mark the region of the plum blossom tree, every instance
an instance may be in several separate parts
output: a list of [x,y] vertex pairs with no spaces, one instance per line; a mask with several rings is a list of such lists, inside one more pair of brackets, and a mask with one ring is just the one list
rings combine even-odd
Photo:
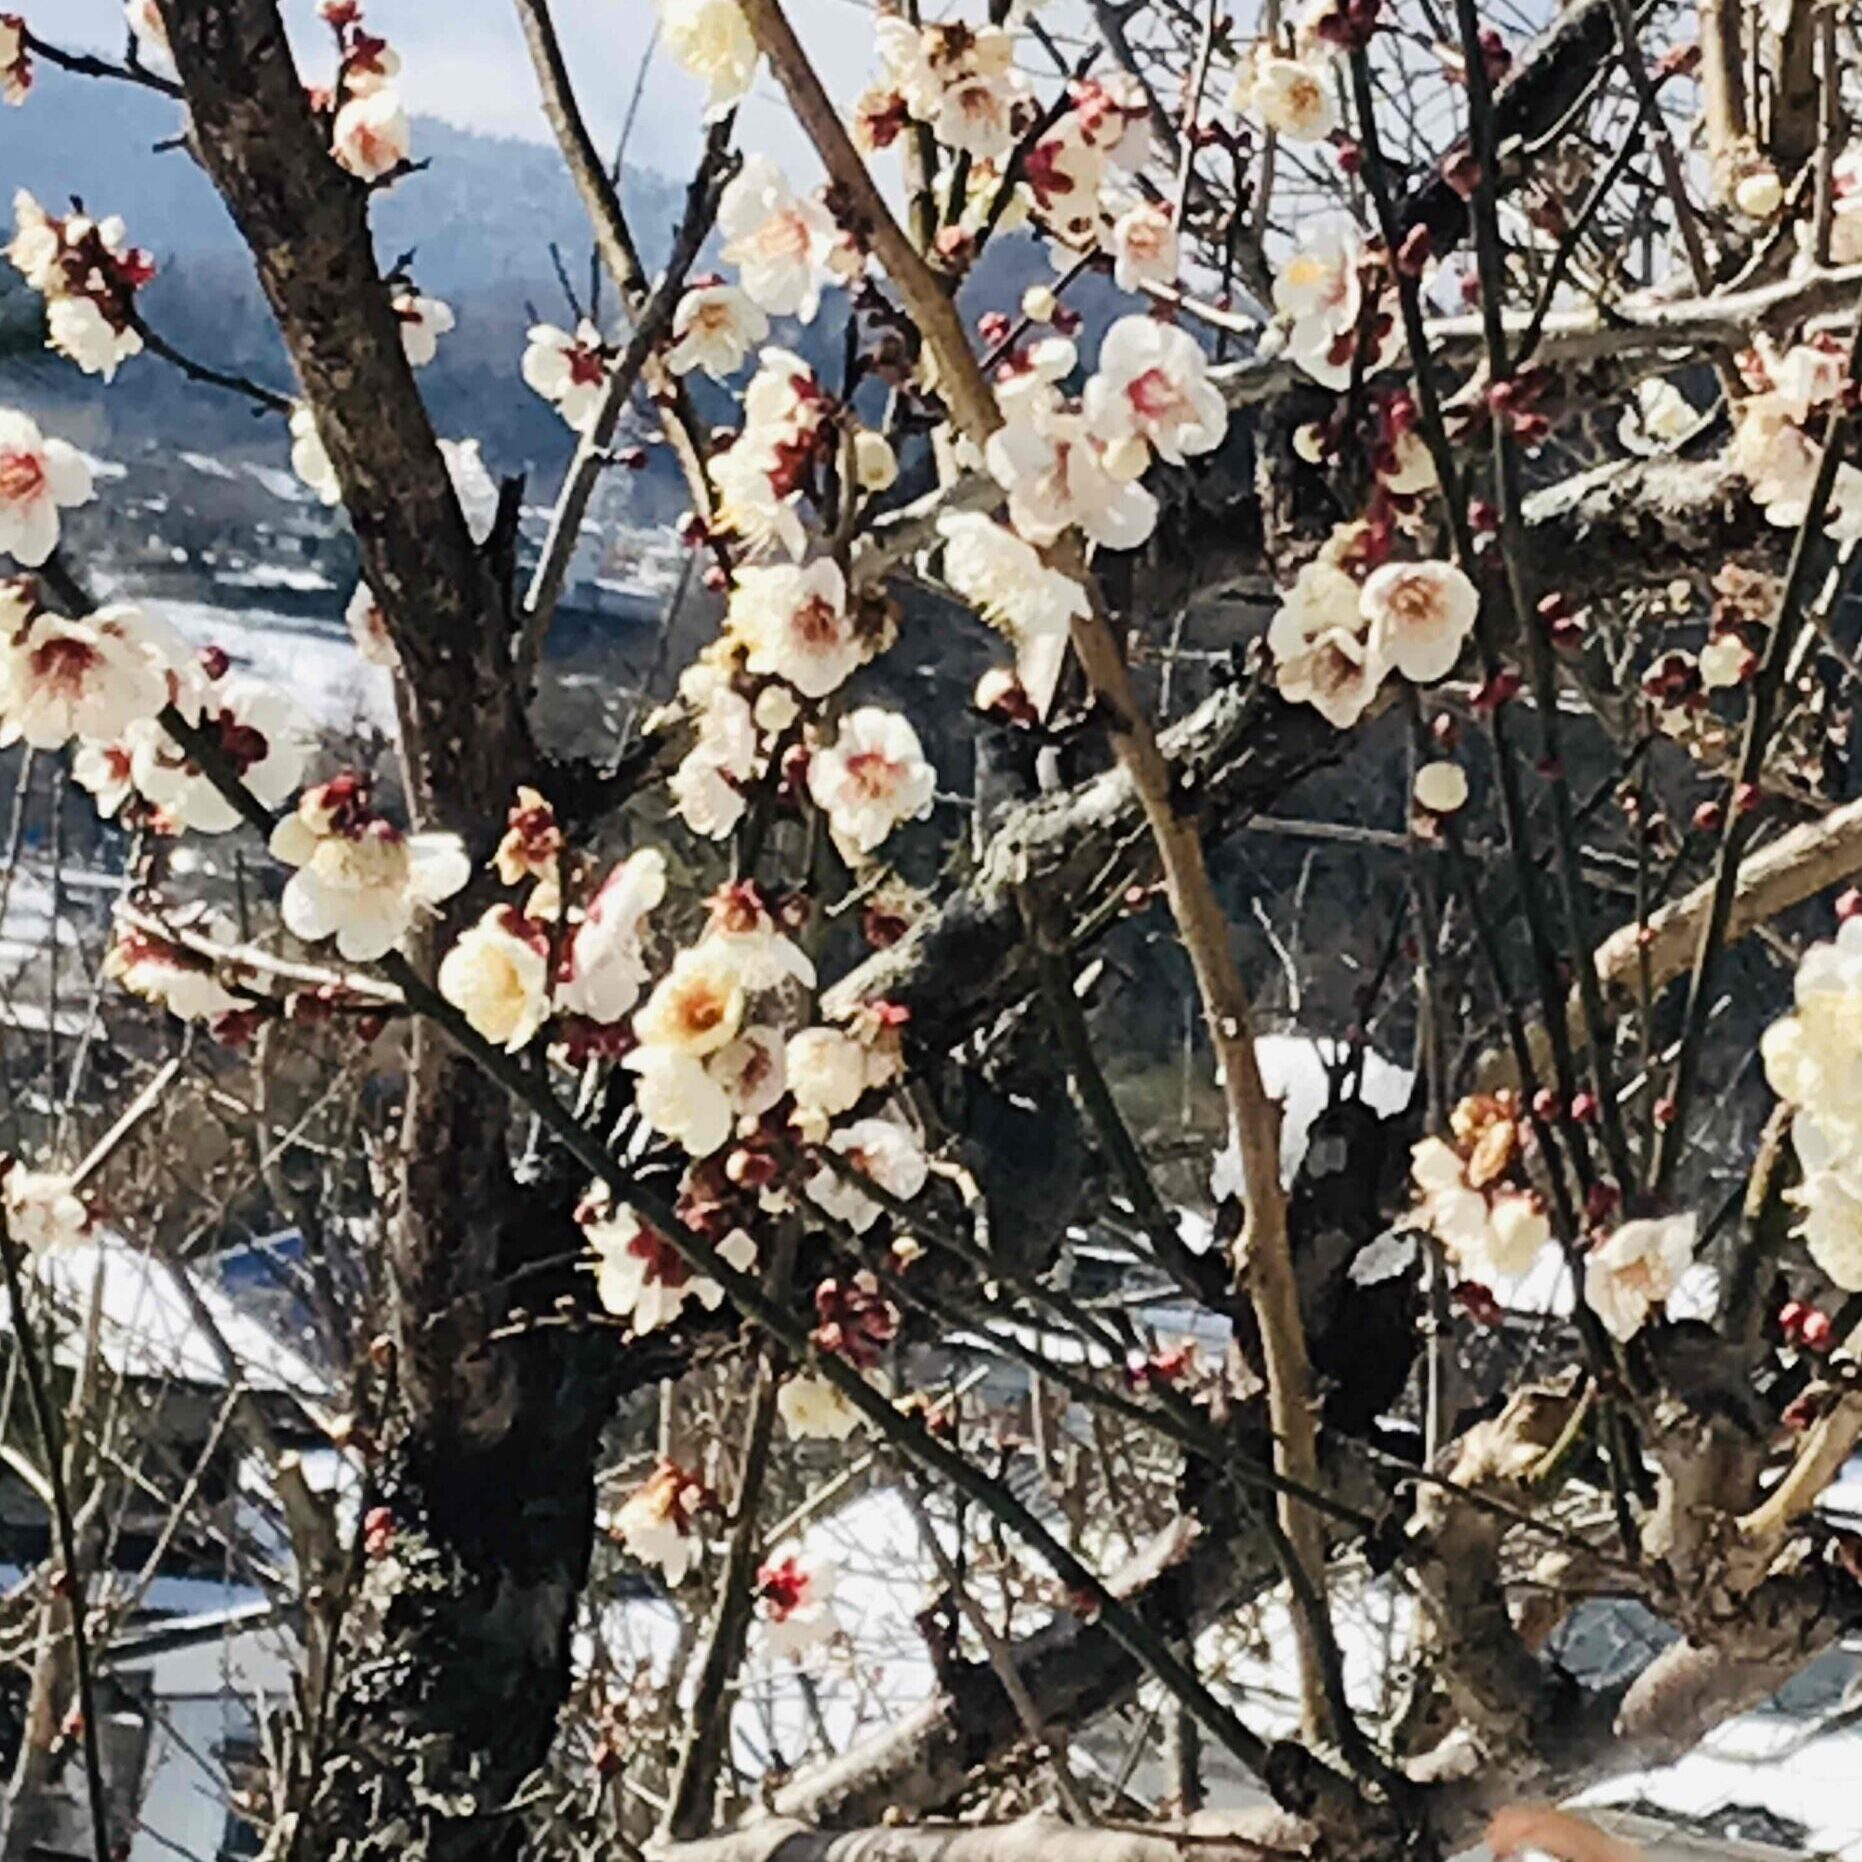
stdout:
[[[142,850],[105,977],[230,1052],[338,1023],[394,1110],[370,1161],[351,1411],[326,1432],[367,1495],[342,1549],[300,1538],[303,1675],[263,1818],[267,1855],[484,1861],[650,1844],[674,1862],[747,1862],[883,1823],[891,1851],[930,1858],[955,1811],[981,1859],[1016,1852],[1015,1808],[1055,1809],[1041,1845],[1074,1862],[1174,1856],[1212,1744],[1253,1773],[1272,1807],[1221,1822],[1223,1855],[1450,1855],[1474,1840],[1608,1859],[1607,1835],[1541,1800],[1680,1754],[1862,1621],[1862,1546],[1818,1502],[1861,1438],[1862,900],[1839,887],[1862,866],[1845,596],[1862,520],[1855,22],[1811,3],[1687,12],[1578,0],[1529,42],[1464,0],[1443,20],[1402,0],[1090,7],[1083,52],[1029,7],[876,19],[871,88],[830,96],[780,0],[664,0],[664,49],[706,92],[706,149],[657,277],[587,134],[546,0],[517,0],[542,99],[619,310],[535,323],[509,367],[577,436],[539,559],[519,578],[521,488],[432,424],[419,382],[456,317],[374,249],[375,199],[420,180],[398,58],[354,0],[323,0],[324,64],[301,70],[274,0],[137,0],[122,61],[75,52],[0,13],[0,88],[29,109],[35,60],[170,96],[255,265],[295,381],[268,387],[180,354],[142,309],[154,262],[119,221],[17,200],[9,261],[43,302],[48,346],[96,377],[166,365],[255,404],[310,493],[347,517],[363,566],[348,623],[397,692],[399,788],[327,754],[297,707],[124,599],[101,602],[60,518],[99,491],[85,458],[23,411],[0,410],[0,736],[58,757]],[[567,566],[630,409],[686,482],[681,538],[719,622],[605,760],[560,745],[538,693]],[[845,1581],[795,1534],[860,1483],[907,1496],[936,1589],[916,1623],[933,1685],[842,1759],[827,1709],[862,1686]],[[7,1166],[0,1252],[35,1393],[19,1274],[94,1229],[89,1173],[57,1124]],[[1348,851],[1348,908],[1250,928],[1236,850],[1243,825]],[[50,1487],[60,1571],[39,1692],[92,1721],[86,1573],[67,1497]],[[1276,969],[1333,1069],[1319,1123],[1288,1153],[1262,1038]],[[1174,1795],[1138,1805],[1072,1749],[1132,1702],[1174,1732]],[[675,1668],[603,1669],[603,1559],[680,1608]],[[1605,1592],[1674,1633],[1629,1681],[1572,1672],[1565,1639]],[[787,102],[826,179],[806,187],[738,138],[734,109],[762,73]],[[171,845],[222,841],[271,866],[234,921],[196,899]],[[1221,1639],[1263,1599],[1282,1627],[1296,1712],[1278,1717]],[[1368,1585],[1407,1613],[1413,1654],[1367,1693],[1345,1653]],[[773,1655],[809,1712],[747,1766],[748,1674]],[[1144,1097],[1154,998],[1188,1015],[1175,1135]],[[979,1336],[1021,1376],[1013,1427],[950,1368]],[[1378,1111],[1362,1092],[1374,1039],[1407,1044],[1414,1090]],[[919,695],[957,664],[977,675],[969,741]],[[120,1840],[94,1737],[83,1752],[98,1857]],[[1776,1105],[1723,1126],[1755,1051]],[[1082,1241],[1114,1245],[1125,1285],[1088,1291]],[[1010,1477],[1024,1415],[1045,1503]],[[1041,277],[991,303],[1006,251]],[[1162,1334],[1165,1297],[1217,1350]]]

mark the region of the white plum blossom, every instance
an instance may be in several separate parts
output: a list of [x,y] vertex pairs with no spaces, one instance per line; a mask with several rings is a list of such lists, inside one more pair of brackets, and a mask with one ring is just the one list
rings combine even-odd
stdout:
[[350,962],[373,962],[403,942],[418,915],[457,893],[471,877],[470,859],[457,835],[443,833],[404,834],[372,809],[367,782],[347,773],[304,793],[294,811],[279,822],[270,839],[270,850],[281,862],[296,869],[284,890],[281,912],[288,931],[310,944],[334,937],[341,955]]
[[671,778],[668,787],[680,816],[693,831],[710,838],[722,838],[734,830],[746,807],[744,788],[755,773],[758,761],[758,732],[749,701],[725,684],[711,691],[697,717],[696,741]]
[[991,474],[1008,494],[1011,525],[1023,538],[1037,545],[1050,544],[1075,525],[1094,542],[1111,549],[1134,549],[1149,537],[1156,523],[1157,501],[1132,475],[1115,477],[1083,416],[1051,413],[1009,420],[986,441],[985,459]]
[[1015,143],[1017,112],[1033,95],[1026,79],[1014,66],[1014,35],[1000,26],[975,26],[955,21],[919,27],[897,16],[883,16],[876,22],[875,37],[887,86],[911,117],[930,126],[937,141],[980,162],[996,162],[1010,153]]
[[1072,621],[1086,618],[1091,609],[1083,587],[1071,577],[1044,564],[1034,547],[991,518],[975,513],[945,513],[937,523],[944,547],[943,574],[952,589],[1015,645],[1017,677],[1038,711],[1047,711],[1065,661]]
[[366,581],[359,581],[346,608],[345,619],[359,655],[366,663],[395,669],[401,662],[388,629],[384,612],[372,589]]
[[74,736],[108,741],[120,738],[138,721],[153,718],[169,697],[164,666],[151,655],[138,629],[139,613],[129,608],[112,606],[80,620],[41,611],[0,646],[0,743],[21,742],[41,751],[59,748]]
[[895,485],[899,476],[899,465],[896,452],[890,440],[882,433],[863,427],[856,432],[853,439],[854,479],[860,490],[876,496]]
[[1324,141],[1338,125],[1339,117],[1328,70],[1324,65],[1281,56],[1262,46],[1242,67],[1231,95],[1231,105],[1240,113],[1248,114],[1284,140],[1306,143]]
[[821,290],[847,266],[842,238],[826,208],[813,197],[797,197],[779,166],[770,157],[752,154],[724,191],[717,221],[724,240],[722,258],[739,269],[741,287],[755,305],[770,316],[794,316],[811,323],[819,306]]
[[[635,1333],[641,1335],[676,1323],[688,1301],[695,1301],[707,1311],[716,1311],[724,1300],[724,1290],[714,1279],[695,1273],[661,1232],[643,1219],[631,1205],[624,1205],[585,1224],[586,1239],[596,1258],[596,1293],[604,1310],[617,1317],[630,1318]],[[717,1251],[730,1266],[747,1272],[757,1258],[754,1241],[743,1229],[736,1229],[718,1245]]]
[[609,370],[599,330],[585,318],[572,335],[552,324],[537,324],[529,330],[520,372],[529,388],[555,405],[565,422],[578,433],[586,430],[602,398]]
[[11,107],[25,104],[34,80],[32,62],[25,45],[23,20],[17,14],[3,13],[0,17],[0,101]]
[[314,412],[307,403],[299,403],[290,415],[291,463],[296,475],[326,505],[333,506],[341,500],[341,485],[318,428]]
[[634,1018],[634,1032],[643,1047],[656,1047],[701,1057],[731,1042],[743,1022],[744,988],[736,957],[723,942],[714,940],[678,952],[670,968]]
[[1351,381],[1354,340],[1363,304],[1358,248],[1341,232],[1321,234],[1292,254],[1274,277],[1274,309],[1288,324],[1286,354],[1323,386],[1341,390]]
[[[898,1123],[882,1117],[856,1120],[832,1132],[826,1147],[844,1159],[852,1170],[898,1200],[909,1201],[921,1192],[929,1174],[928,1160],[916,1136]],[[824,1164],[806,1184],[806,1195],[815,1206],[861,1235],[866,1233],[884,1214],[883,1206],[831,1166]]]
[[398,92],[391,86],[385,85],[351,97],[337,110],[332,129],[332,153],[337,163],[363,182],[377,182],[410,160],[411,132],[408,117]]
[[748,672],[782,678],[806,698],[821,699],[837,689],[866,658],[866,649],[847,607],[845,581],[839,566],[827,557],[809,563],[742,567],[734,579],[727,619],[728,632],[744,647]]
[[1114,261],[1114,279],[1120,289],[1134,293],[1151,285],[1166,286],[1174,283],[1179,269],[1179,239],[1173,216],[1164,208],[1142,200],[1113,221],[1109,242]]
[[167,31],[157,0],[125,0],[123,11],[128,28],[134,39],[138,57],[146,64],[172,70],[172,55]]
[[819,437],[825,398],[809,366],[791,352],[772,347],[761,351],[758,368],[743,397],[744,425],[736,441],[710,461],[707,469],[720,498],[713,519],[715,527],[739,537],[753,555],[777,546],[799,562],[807,547],[799,512],[803,469]]
[[140,332],[131,325],[116,325],[96,298],[74,294],[52,298],[46,307],[48,344],[87,373],[112,381],[121,362],[141,352],[144,346]]
[[1796,1229],[1817,1267],[1837,1286],[1849,1292],[1862,1290],[1862,1158],[1843,1148],[1814,1116],[1800,1110],[1793,1123],[1793,1141],[1800,1168],[1800,1181],[1786,1196],[1800,1213]]
[[100,818],[108,820],[116,816],[135,791],[133,777],[133,755],[127,743],[86,742],[79,745],[72,759],[71,772],[73,777],[91,796]]
[[1661,376],[1649,376],[1637,383],[1634,402],[1621,413],[1617,437],[1628,450],[1644,455],[1668,450],[1692,432],[1701,417],[1677,387]]
[[671,344],[666,353],[666,366],[675,373],[686,374],[697,368],[722,382],[741,367],[749,351],[764,341],[770,328],[767,316],[743,289],[723,281],[694,284],[682,295],[674,313]]
[[1275,664],[1276,685],[1282,697],[1293,703],[1311,703],[1335,728],[1348,729],[1357,723],[1380,689],[1385,668],[1372,644],[1370,617],[1363,611],[1360,585],[1324,553],[1303,567],[1270,624],[1266,642]]
[[428,365],[437,357],[440,336],[451,332],[456,326],[455,312],[445,302],[404,289],[393,298],[392,308],[399,324],[404,354],[412,367],[419,368]]
[[1381,664],[1415,683],[1430,683],[1450,673],[1479,612],[1479,594],[1464,572],[1452,563],[1426,561],[1385,563],[1371,573],[1362,585],[1361,606],[1370,629],[1370,649]]
[[1640,1330],[1654,1310],[1670,1298],[1693,1261],[1699,1220],[1690,1212],[1675,1216],[1632,1220],[1621,1225],[1608,1239],[1592,1247],[1584,1260],[1584,1300],[1614,1339],[1625,1343]]
[[526,918],[510,905],[496,905],[458,936],[441,961],[436,980],[441,994],[483,1039],[511,1053],[525,1047],[550,1014],[549,962],[550,942],[547,926]]
[[73,1178],[68,1174],[30,1169],[14,1161],[4,1172],[4,1209],[9,1239],[37,1256],[83,1241],[91,1225],[91,1212],[75,1188]]
[[777,1394],[777,1408],[789,1437],[798,1440],[813,1439],[844,1440],[865,1422],[861,1413],[839,1387],[817,1373],[795,1373],[785,1380]]
[[[710,1070],[702,1056],[670,1046],[643,1045],[627,1055],[622,1065],[636,1075],[635,1104],[642,1118],[656,1132],[683,1147],[692,1157],[708,1157],[727,1141],[733,1128],[734,1110],[729,1086]],[[729,1046],[716,1051],[729,1055]]]
[[1441,1138],[1429,1137],[1413,1146],[1411,1174],[1418,1198],[1415,1220],[1435,1236],[1460,1272],[1483,1281],[1519,1278],[1531,1268],[1551,1237],[1550,1223],[1535,1194],[1501,1184],[1470,1182],[1470,1164]]
[[771,1654],[798,1662],[814,1649],[833,1640],[841,1628],[832,1606],[839,1570],[831,1560],[806,1560],[795,1545],[779,1546],[756,1574],[756,1607],[765,1645]]
[[659,0],[660,34],[669,52],[682,68],[707,86],[707,118],[715,119],[739,103],[749,91],[757,67],[758,49],[750,25],[736,0]]
[[560,1010],[605,1024],[617,1021],[633,1011],[648,974],[643,945],[646,918],[664,899],[667,881],[666,857],[657,848],[639,849],[610,871],[569,934],[556,984],[555,1001]]
[[1217,447],[1227,430],[1227,408],[1219,390],[1209,381],[1205,353],[1186,330],[1153,317],[1141,315],[1121,318],[1107,333],[1100,351],[1098,369],[1086,384],[1081,405],[1093,435],[1109,445],[1133,436],[1149,444],[1162,458],[1174,464]]
[[821,1125],[853,1107],[871,1085],[866,1049],[841,1028],[817,1026],[797,1031],[787,1042],[785,1057],[788,1086],[800,1112]]
[[18,410],[0,409],[0,550],[28,568],[42,566],[57,548],[60,534],[59,510],[87,503],[93,494],[92,472],[83,455],[65,441],[43,436],[35,421]]
[[703,1552],[697,1517],[710,1497],[700,1478],[670,1461],[661,1461],[652,1476],[623,1503],[614,1516],[613,1530],[631,1556],[660,1569],[668,1585],[678,1586]]
[[808,782],[811,799],[826,813],[833,839],[845,858],[854,864],[877,849],[901,823],[928,815],[935,799],[935,771],[924,757],[916,731],[902,714],[871,706],[856,709],[842,718],[833,744],[815,748],[809,763]]

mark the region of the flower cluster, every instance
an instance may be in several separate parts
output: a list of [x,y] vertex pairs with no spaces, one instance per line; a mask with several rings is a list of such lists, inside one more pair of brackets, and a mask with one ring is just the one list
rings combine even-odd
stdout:
[[1815,1263],[1839,1288],[1862,1292],[1862,916],[1845,920],[1833,941],[1814,944],[1800,960],[1794,981],[1795,1012],[1773,1024],[1761,1040],[1761,1054],[1770,1087],[1793,1109],[1792,1135],[1802,1178],[1790,1195],[1800,1211],[1799,1230]]
[[1540,1195],[1525,1179],[1524,1162],[1526,1128],[1514,1095],[1504,1093],[1468,1097],[1455,1107],[1450,1120],[1452,1142],[1438,1137],[1425,1138],[1413,1148],[1411,1172],[1417,1195],[1416,1221],[1436,1238],[1462,1275],[1483,1282],[1515,1279],[1527,1272],[1550,1239],[1550,1227]]
[[830,437],[828,397],[805,362],[788,351],[766,347],[743,398],[743,425],[735,441],[712,459],[708,469],[719,500],[714,527],[738,540],[753,555],[779,547],[796,561],[804,555],[807,541],[799,512],[803,493]]
[[893,121],[899,113],[928,126],[939,144],[979,162],[998,162],[1007,157],[1032,110],[1032,92],[1026,78],[1014,67],[1014,36],[1001,26],[974,27],[957,20],[919,27],[898,16],[880,16],[875,34],[882,74],[879,84],[863,97],[857,111],[858,120],[870,123]]
[[[1841,349],[1820,337],[1779,354],[1764,343],[1744,357],[1746,377],[1754,390],[1740,406],[1729,460],[1749,482],[1753,498],[1770,524],[1796,530],[1806,520],[1823,453],[1821,434],[1831,406],[1844,391],[1847,370]],[[1829,532],[1847,552],[1862,535],[1862,469],[1845,462],[1838,465],[1824,521]]]
[[5,1217],[9,1238],[36,1256],[80,1242],[89,1233],[93,1215],[67,1174],[30,1169],[14,1160],[4,1166],[3,1196]]
[[335,109],[331,126],[331,153],[340,166],[363,182],[373,184],[391,176],[411,159],[411,128],[396,82],[402,61],[392,47],[363,27],[361,0],[322,0],[321,14],[336,35],[339,63],[335,94],[327,102]]
[[[1366,301],[1366,264],[1353,233],[1335,227],[1314,232],[1274,275],[1274,308],[1284,330],[1284,352],[1310,377],[1324,387],[1339,390],[1348,386],[1356,369],[1368,376],[1392,360],[1396,346],[1395,320],[1387,310]],[[1360,363],[1359,352],[1361,342],[1368,346]]]
[[676,306],[672,326],[672,342],[665,355],[666,366],[677,375],[700,369],[721,382],[741,368],[750,350],[763,342],[769,331],[769,318],[745,290],[715,276],[692,281]]
[[144,348],[134,303],[136,293],[154,277],[156,266],[147,251],[129,245],[124,221],[114,216],[98,220],[80,211],[62,218],[50,215],[22,188],[14,198],[15,229],[6,256],[46,303],[48,344],[86,372],[112,381],[120,363]]
[[1386,676],[1394,673],[1421,685],[1441,679],[1452,670],[1479,612],[1479,593],[1460,567],[1440,561],[1377,560],[1389,549],[1388,531],[1348,524],[1337,529],[1319,553],[1299,573],[1270,624],[1267,637],[1279,693],[1291,703],[1310,703],[1340,730],[1354,725],[1376,697]]
[[[170,937],[163,936],[142,923],[118,917],[104,964],[104,974],[131,993],[160,1007],[181,1021],[212,1026],[224,1017],[242,1014],[250,1008],[255,990],[250,974]],[[230,943],[230,931],[207,917],[198,928],[216,943]],[[229,981],[239,983],[240,994],[226,986]]]
[[1669,1217],[1637,1219],[1621,1224],[1610,1236],[1593,1244],[1585,1258],[1584,1299],[1609,1334],[1619,1342],[1627,1342],[1680,1290],[1694,1260],[1698,1226],[1697,1216],[1690,1212]]
[[573,334],[546,323],[531,327],[520,370],[529,388],[553,404],[570,427],[579,433],[587,429],[602,398],[608,374],[609,358],[598,328],[585,318]]

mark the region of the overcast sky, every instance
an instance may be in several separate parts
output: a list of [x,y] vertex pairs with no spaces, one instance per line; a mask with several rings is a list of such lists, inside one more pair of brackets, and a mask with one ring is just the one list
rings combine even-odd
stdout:
[[[404,56],[403,91],[412,110],[486,132],[550,141],[512,0],[366,0],[368,26],[392,41]],[[653,27],[653,0],[555,0],[553,10],[583,105],[604,147],[619,133]],[[682,177],[694,160],[702,135],[703,92],[662,54],[653,60],[628,159]],[[862,0],[792,0],[791,14],[832,92],[849,97],[860,89],[871,54],[871,12]],[[123,40],[121,0],[27,0],[24,9],[33,26],[55,42],[116,51]],[[739,146],[769,151],[802,173],[806,165],[799,135],[765,73],[740,117]],[[314,0],[282,0],[297,37],[307,78],[327,75],[327,30],[316,21]]]

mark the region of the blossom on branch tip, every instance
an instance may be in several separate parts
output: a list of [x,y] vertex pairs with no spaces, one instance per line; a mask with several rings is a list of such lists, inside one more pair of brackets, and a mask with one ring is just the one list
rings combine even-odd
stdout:
[[614,1516],[613,1530],[627,1551],[641,1562],[659,1567],[668,1585],[678,1586],[703,1551],[697,1516],[713,1501],[702,1479],[671,1461],[661,1461],[650,1478],[623,1503]]
[[838,565],[827,557],[809,563],[741,567],[734,580],[726,621],[727,632],[744,648],[747,671],[781,678],[806,698],[821,699],[837,689],[866,658],[866,648],[848,608],[845,580]]
[[[898,1201],[909,1201],[921,1192],[929,1175],[928,1161],[917,1137],[903,1126],[885,1117],[856,1120],[832,1132],[825,1147],[839,1156],[858,1178],[865,1178]],[[825,1162],[805,1186],[810,1203],[859,1234],[865,1234],[885,1213],[881,1204],[862,1191],[858,1182]]]
[[1216,448],[1226,432],[1228,415],[1221,393],[1209,379],[1204,351],[1184,329],[1148,315],[1123,317],[1110,328],[1101,347],[1097,370],[1087,381],[1082,398],[1083,412],[1092,435],[1109,445],[1135,436],[1173,465]]
[[1415,683],[1432,683],[1451,672],[1479,612],[1479,595],[1460,567],[1440,561],[1386,562],[1365,578],[1359,600],[1368,625],[1371,654],[1383,665]]
[[1676,1290],[1694,1257],[1699,1219],[1689,1212],[1675,1216],[1634,1220],[1623,1224],[1607,1239],[1591,1248],[1584,1261],[1584,1299],[1612,1337],[1626,1343]]
[[633,1010],[648,974],[643,943],[646,918],[666,895],[666,857],[656,848],[641,848],[611,870],[568,935],[556,983],[555,1000],[561,1010],[604,1024],[618,1021]]
[[399,326],[404,353],[410,365],[418,369],[431,363],[438,353],[438,338],[456,328],[455,314],[447,303],[404,289],[393,298],[392,307]]
[[398,91],[387,83],[349,97],[337,111],[332,128],[332,154],[339,165],[364,182],[379,181],[409,161],[411,149],[411,127]]
[[813,322],[824,286],[849,273],[856,262],[825,207],[813,197],[797,197],[780,167],[768,156],[751,155],[723,192],[717,222],[724,241],[722,259],[738,268],[742,288],[755,305],[770,316],[797,316],[803,323]]
[[20,14],[0,12],[0,101],[11,106],[24,105],[34,82],[32,59],[25,45],[25,24]]

